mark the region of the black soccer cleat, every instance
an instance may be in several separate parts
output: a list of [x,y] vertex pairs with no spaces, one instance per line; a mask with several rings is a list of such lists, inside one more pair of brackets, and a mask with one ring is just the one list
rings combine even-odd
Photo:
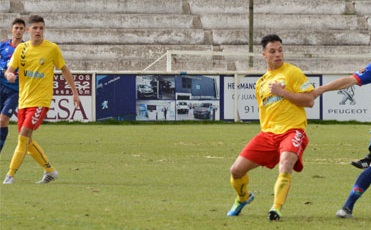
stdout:
[[356,161],[352,161],[351,164],[356,167],[360,169],[365,169],[369,167],[371,162],[371,158],[368,157],[370,156],[366,156],[366,157],[360,160]]
[[268,220],[271,221],[279,221],[281,217],[281,215],[280,211],[279,211],[275,209],[271,209],[268,213]]

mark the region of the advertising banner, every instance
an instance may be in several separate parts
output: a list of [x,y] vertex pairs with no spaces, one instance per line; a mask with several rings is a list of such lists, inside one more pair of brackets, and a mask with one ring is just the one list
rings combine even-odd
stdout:
[[[370,104],[368,98],[371,98],[371,92],[369,86],[361,86],[356,85],[350,87],[346,89],[334,91],[327,92],[322,95],[323,107],[323,119],[326,120],[349,121],[353,120],[365,122],[371,122],[371,117]],[[336,79],[345,76],[329,76],[323,75],[323,84],[325,84]]]
[[[259,114],[258,107],[256,99],[255,90],[255,84],[260,76],[251,76],[239,77],[236,85],[234,76],[224,76],[224,120],[234,120],[235,112],[235,101],[237,98],[237,115],[239,120],[259,120]],[[237,94],[235,94],[235,89],[237,86]]]
[[96,74],[96,119],[97,121],[109,119],[124,120],[135,120],[135,108],[136,104],[135,99],[136,95],[135,84],[135,75],[111,74]]
[[62,74],[54,74],[53,93],[54,93],[52,101],[51,106],[45,119],[45,121],[53,122],[60,121],[80,121],[85,122],[94,120],[93,113],[92,100],[93,86],[92,88],[93,73],[72,73],[78,93],[81,101],[81,105],[75,110],[72,97],[72,92],[68,84],[65,80]]
[[[49,122],[66,121],[79,121],[84,122],[106,120],[106,119],[127,120],[150,121],[202,120],[220,120],[231,121],[235,120],[250,121],[259,120],[259,112],[255,94],[256,82],[261,75],[242,75],[237,78],[233,75],[161,74],[106,74],[84,73],[72,73],[81,101],[81,106],[75,109],[72,100],[72,91],[62,75],[58,72],[54,76],[53,89],[54,93],[49,111],[45,120]],[[371,97],[371,92],[368,87],[353,86],[346,89],[327,92],[316,99],[313,108],[305,108],[307,112],[307,118],[311,120],[327,120],[348,121],[352,120],[364,122],[371,122],[371,113],[368,101],[362,99]],[[327,75],[307,75],[310,82],[315,88],[343,76]],[[11,121],[17,121],[16,115],[11,118]]]
[[[92,86],[94,75],[91,73],[72,73],[73,77],[75,81],[75,85],[79,93],[81,104],[76,110],[74,107],[72,96],[72,92],[68,84],[64,79],[63,74],[55,74],[53,84],[53,96],[51,104],[45,120],[49,122],[66,121],[80,121],[82,122],[95,121],[94,115],[93,100],[93,86]],[[12,116],[11,121],[17,122],[16,114]]]
[[[236,85],[234,76],[224,76],[224,120],[235,120],[235,99],[237,99],[237,116],[238,120],[259,120],[259,112],[255,93],[256,83],[260,76],[249,76],[239,77]],[[318,97],[313,108],[306,108],[307,114],[308,119],[320,119],[320,101]],[[308,78],[311,83],[316,87],[320,84],[320,76],[316,75],[309,75]],[[237,94],[235,94],[235,87],[237,87]]]
[[137,99],[136,108],[136,120],[149,121],[155,121],[159,120],[163,121],[172,120],[220,120],[220,76],[190,75],[138,75],[136,78]]

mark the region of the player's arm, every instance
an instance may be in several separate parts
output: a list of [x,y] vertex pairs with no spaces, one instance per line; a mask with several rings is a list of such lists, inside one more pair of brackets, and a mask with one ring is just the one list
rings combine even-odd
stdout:
[[74,83],[74,80],[72,75],[68,67],[65,64],[65,66],[61,68],[62,73],[64,77],[71,89],[73,94],[73,98],[75,109],[76,107],[77,109],[80,104],[80,100],[76,87]]
[[15,73],[15,69],[13,67],[9,66],[8,65],[8,69],[6,70],[4,75],[7,80],[11,83],[14,83],[16,81],[17,77],[17,75]]
[[313,107],[314,105],[314,90],[310,92],[292,92],[285,89],[285,86],[277,82],[275,82],[269,84],[270,90],[271,93],[279,96],[284,98],[288,100],[292,103],[298,106],[305,107]]
[[351,86],[359,83],[357,79],[353,76],[347,76],[349,77],[345,77],[339,78],[324,85],[320,86],[317,88],[316,88],[314,93],[315,95],[315,97],[317,97],[322,94],[329,91],[339,90],[347,88]]

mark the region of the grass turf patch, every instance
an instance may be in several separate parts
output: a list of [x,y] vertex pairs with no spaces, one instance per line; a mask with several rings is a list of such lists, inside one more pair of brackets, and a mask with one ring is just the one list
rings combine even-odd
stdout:
[[[356,178],[361,171],[351,166],[350,161],[363,157],[367,153],[369,125],[365,124],[310,124],[307,131],[310,141],[304,156],[304,172],[294,173],[292,186],[286,203],[282,211],[283,216],[280,222],[271,223],[267,221],[267,213],[273,202],[273,188],[278,169],[257,168],[250,173],[249,190],[255,193],[256,198],[252,203],[244,208],[239,217],[227,217],[226,214],[233,202],[235,194],[229,183],[229,168],[245,144],[258,132],[260,127],[257,123],[228,125],[222,124],[206,124],[139,125],[138,124],[51,124],[43,125],[34,134],[34,138],[42,147],[59,172],[61,177],[56,181],[45,185],[34,184],[42,177],[42,170],[30,157],[26,157],[15,178],[15,185],[0,185],[0,217],[1,229],[233,229],[240,228],[265,229],[334,229],[365,228],[369,227],[370,197],[367,191],[355,206],[354,219],[337,219],[334,214],[343,204]],[[0,175],[5,176],[17,140],[16,125],[12,123],[6,145],[0,156]]]

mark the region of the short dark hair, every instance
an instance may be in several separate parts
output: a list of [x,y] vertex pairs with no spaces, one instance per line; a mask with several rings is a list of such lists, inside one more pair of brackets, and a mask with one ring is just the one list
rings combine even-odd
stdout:
[[41,22],[45,24],[43,17],[42,17],[38,15],[31,15],[28,21],[29,24]]
[[282,41],[280,37],[278,35],[274,34],[269,34],[271,35],[267,35],[262,38],[261,43],[263,49],[265,49],[268,43],[273,42],[277,42],[277,41],[281,43],[282,43]]
[[22,18],[15,18],[12,23],[12,26],[16,24],[23,24],[24,27],[26,23],[25,22]]

